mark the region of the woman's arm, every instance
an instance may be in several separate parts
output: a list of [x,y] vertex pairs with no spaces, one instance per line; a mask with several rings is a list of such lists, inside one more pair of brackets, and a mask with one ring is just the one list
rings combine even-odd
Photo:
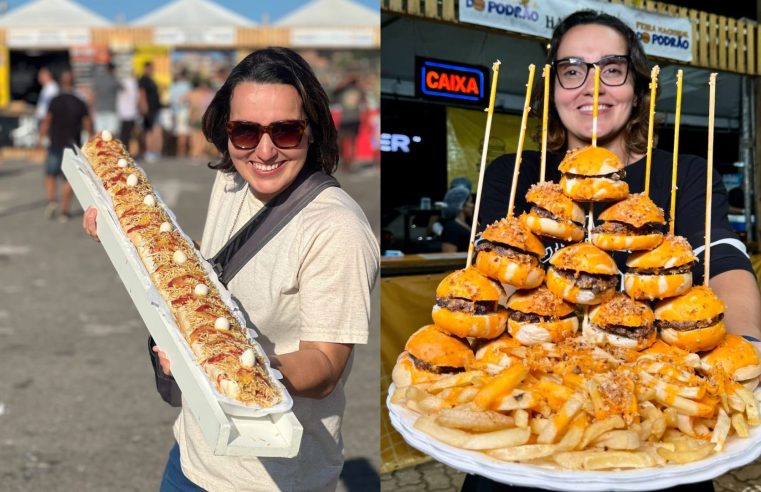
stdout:
[[353,348],[353,344],[322,342],[300,341],[299,350],[286,354],[269,356],[272,367],[279,370],[284,376],[283,383],[292,395],[318,399],[327,397],[335,388],[347,364]]
[[761,340],[761,296],[754,275],[744,270],[730,270],[711,278],[710,287],[725,304],[724,319],[728,332],[740,335],[748,335]]

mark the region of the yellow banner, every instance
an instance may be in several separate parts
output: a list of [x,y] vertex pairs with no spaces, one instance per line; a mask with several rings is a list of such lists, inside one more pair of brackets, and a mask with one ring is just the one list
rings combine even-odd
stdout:
[[9,54],[8,49],[4,46],[0,46],[0,107],[7,107],[10,101],[9,65]]
[[172,78],[170,48],[166,46],[154,46],[149,45],[136,47],[133,57],[133,65],[136,77],[139,78],[143,75],[143,69],[146,62],[151,61],[154,69],[153,78],[158,87],[161,101],[164,105],[168,104],[168,90]]
[[[487,114],[483,111],[455,108],[447,108],[447,159],[448,183],[453,178],[459,176],[467,176],[473,184],[473,190],[475,194],[481,159]],[[515,153],[517,149],[521,120],[521,115],[509,115],[495,113],[493,117],[486,162],[487,166],[496,158],[504,154]],[[524,150],[538,150],[540,146],[531,139],[536,127],[542,123],[536,119],[530,119],[527,124],[527,132],[524,142]]]

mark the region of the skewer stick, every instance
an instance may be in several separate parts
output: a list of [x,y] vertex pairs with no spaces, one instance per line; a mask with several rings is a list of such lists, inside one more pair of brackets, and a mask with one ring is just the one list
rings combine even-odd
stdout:
[[550,65],[546,64],[544,67],[542,76],[544,80],[544,89],[543,108],[542,125],[541,148],[540,173],[540,182],[545,182],[546,166],[547,138],[548,126],[549,97],[550,77]]
[[481,198],[483,182],[486,164],[488,146],[495,102],[498,75],[501,62],[498,60],[492,64],[492,81],[488,108],[486,109],[487,113],[487,118],[484,141],[482,151],[476,197],[472,224],[467,259],[466,268],[471,267],[476,229],[479,213]]
[[649,197],[649,193],[651,169],[654,125],[655,105],[657,84],[657,80],[659,73],[659,66],[657,65],[651,69],[651,80],[650,87],[651,91],[650,96],[649,123],[648,131],[647,150],[645,186],[644,194]]
[[590,202],[589,207],[587,219],[587,225],[586,242],[591,242],[591,231],[593,228],[593,218],[594,202]]
[[593,110],[592,142],[592,146],[595,147],[597,146],[597,138],[598,116],[598,101],[599,97],[600,77],[600,69],[599,65],[595,65],[594,76]]
[[522,153],[527,125],[527,120],[530,109],[530,97],[532,89],[535,68],[535,64],[529,64],[529,74],[522,118],[515,163],[508,209],[507,213],[507,217],[512,217],[513,213],[514,204],[517,185],[517,180],[522,157]]
[[708,139],[707,164],[706,195],[705,228],[704,274],[704,286],[708,287],[710,276],[710,255],[711,233],[712,188],[713,178],[712,179],[713,163],[714,127],[715,107],[715,86],[717,73],[712,73],[709,78],[709,116]]
[[672,182],[671,193],[670,216],[669,232],[672,237],[675,233],[675,227],[677,180],[678,156],[679,137],[682,91],[682,84],[683,70],[677,70],[676,93],[675,126],[673,155],[672,158]]

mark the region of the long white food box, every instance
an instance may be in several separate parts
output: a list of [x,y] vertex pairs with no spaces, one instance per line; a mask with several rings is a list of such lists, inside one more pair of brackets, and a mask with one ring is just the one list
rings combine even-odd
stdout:
[[[172,362],[172,374],[181,389],[186,403],[202,428],[205,438],[216,455],[275,457],[293,457],[298,454],[303,428],[291,410],[292,400],[282,385],[283,402],[268,409],[250,409],[219,394],[195,360],[176,323],[167,304],[155,288],[137,253],[118,222],[108,195],[83,154],[67,149],[64,154],[62,169],[83,209],[94,205],[98,210],[98,237],[131,297],[152,337]],[[225,288],[219,283],[207,263],[206,268],[226,301],[235,306]],[[273,379],[278,375],[276,371],[269,369]],[[171,211],[167,209],[172,220],[176,221]]]

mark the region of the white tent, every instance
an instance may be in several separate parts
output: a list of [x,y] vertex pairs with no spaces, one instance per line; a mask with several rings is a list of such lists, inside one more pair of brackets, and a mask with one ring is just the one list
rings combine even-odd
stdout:
[[109,20],[70,0],[35,0],[12,10],[0,17],[0,26],[10,28],[48,28],[53,27],[62,28],[107,27],[113,25]]
[[239,14],[208,0],[176,0],[145,15],[129,23],[133,26],[154,27],[160,26],[191,27],[222,27],[237,26],[244,27],[257,25],[253,21]]
[[380,20],[379,9],[372,9],[349,0],[314,0],[309,3],[274,22],[275,27],[301,27],[308,28],[331,27],[378,27]]

